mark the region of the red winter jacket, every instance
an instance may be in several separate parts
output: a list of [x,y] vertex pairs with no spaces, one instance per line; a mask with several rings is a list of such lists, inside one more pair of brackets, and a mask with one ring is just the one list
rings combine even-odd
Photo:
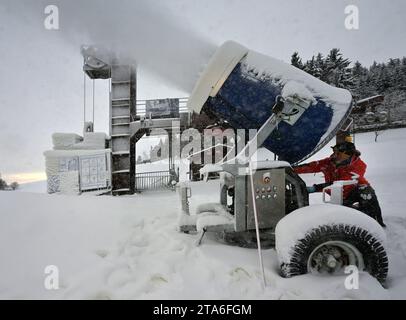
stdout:
[[[334,161],[333,155],[329,157],[321,160],[308,163],[295,168],[294,167],[294,171],[299,174],[308,173],[313,173],[322,172],[325,177],[325,181],[328,183],[340,180],[351,180],[354,175],[358,175],[358,185],[369,185],[369,182],[365,179],[364,175],[366,171],[367,166],[358,156],[354,155],[351,158],[349,163],[344,165],[339,165],[337,167]],[[355,187],[355,185],[349,185],[343,187],[343,196],[345,200],[351,192]]]

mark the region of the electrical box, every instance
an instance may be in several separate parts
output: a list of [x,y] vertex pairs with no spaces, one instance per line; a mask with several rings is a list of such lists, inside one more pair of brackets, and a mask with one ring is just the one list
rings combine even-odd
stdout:
[[[277,223],[285,214],[285,168],[279,169],[269,169],[257,170],[253,175],[253,185],[255,201],[260,229],[274,229]],[[247,214],[247,230],[255,229],[255,223],[254,208],[251,189],[252,188],[250,179],[248,175],[247,188],[247,194],[246,196],[248,201]]]

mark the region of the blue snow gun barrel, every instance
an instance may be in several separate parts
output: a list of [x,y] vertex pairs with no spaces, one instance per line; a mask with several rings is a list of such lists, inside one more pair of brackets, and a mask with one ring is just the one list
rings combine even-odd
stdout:
[[284,62],[248,49],[232,40],[221,45],[212,57],[193,90],[188,102],[188,109],[197,113],[205,113],[215,119],[226,121],[235,129],[259,129],[272,114],[272,108],[278,96],[282,96],[286,103],[292,103],[296,106],[291,113],[284,115],[284,119],[262,145],[278,156],[279,160],[283,160],[292,163],[298,163],[309,157],[319,150],[333,138],[349,116],[352,108],[352,97],[349,91],[331,86],[303,71]]

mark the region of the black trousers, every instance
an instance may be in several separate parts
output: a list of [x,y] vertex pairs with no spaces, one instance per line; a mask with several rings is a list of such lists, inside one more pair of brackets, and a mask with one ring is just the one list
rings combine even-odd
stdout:
[[354,208],[366,214],[376,220],[382,227],[386,227],[383,221],[382,216],[381,210],[375,191],[371,186],[367,185],[360,185],[355,188],[344,201],[343,205]]

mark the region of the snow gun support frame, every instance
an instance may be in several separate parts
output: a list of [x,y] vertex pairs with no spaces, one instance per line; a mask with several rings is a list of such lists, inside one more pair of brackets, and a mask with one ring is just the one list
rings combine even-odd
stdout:
[[[260,147],[278,125],[294,108],[292,104],[286,103],[282,97],[278,96],[272,109],[272,114],[255,135],[241,151],[237,157],[226,162],[212,166],[203,167],[200,172],[204,175],[214,172],[221,173],[220,203],[204,203],[197,208],[196,215],[191,216],[189,210],[189,199],[191,195],[191,188],[185,184],[180,185],[180,194],[183,211],[179,228],[181,232],[201,231],[203,236],[205,232],[216,232],[227,242],[237,244],[244,247],[257,247],[256,240],[255,210],[258,218],[258,226],[261,230],[260,235],[264,246],[270,247],[274,246],[274,232],[277,224],[287,213],[304,206],[308,205],[308,194],[305,183],[292,169],[289,163],[282,161],[255,161],[251,159],[259,145]],[[252,188],[256,196],[252,197]],[[231,199],[231,205],[227,204]],[[201,237],[198,242],[200,245]]]

